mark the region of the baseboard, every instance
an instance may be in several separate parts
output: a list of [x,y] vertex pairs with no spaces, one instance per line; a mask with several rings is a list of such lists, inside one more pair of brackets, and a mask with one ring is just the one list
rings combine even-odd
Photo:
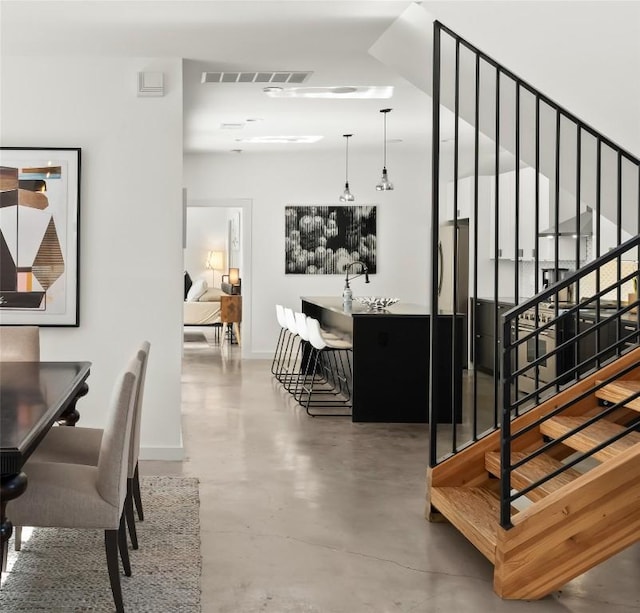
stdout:
[[170,447],[144,447],[140,447],[139,460],[182,461],[184,458],[184,446]]
[[258,360],[262,359],[266,359],[273,360],[273,351],[269,352],[258,352],[252,351],[242,355],[242,359],[254,359]]

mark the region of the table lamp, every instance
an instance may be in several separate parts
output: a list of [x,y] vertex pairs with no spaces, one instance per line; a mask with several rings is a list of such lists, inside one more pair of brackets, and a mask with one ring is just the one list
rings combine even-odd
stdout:
[[212,284],[215,288],[215,270],[222,270],[224,265],[224,252],[220,251],[212,251],[214,250],[208,252],[206,264],[206,268],[213,270]]

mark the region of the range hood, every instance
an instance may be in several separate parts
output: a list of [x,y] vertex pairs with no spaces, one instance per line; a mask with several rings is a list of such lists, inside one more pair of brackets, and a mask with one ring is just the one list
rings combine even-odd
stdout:
[[578,223],[576,223],[576,217],[573,217],[559,223],[557,230],[552,227],[540,232],[539,236],[543,237],[564,236],[576,236],[576,229],[578,226],[580,237],[593,235],[593,218],[592,209],[588,208],[585,212],[581,213],[578,219]]

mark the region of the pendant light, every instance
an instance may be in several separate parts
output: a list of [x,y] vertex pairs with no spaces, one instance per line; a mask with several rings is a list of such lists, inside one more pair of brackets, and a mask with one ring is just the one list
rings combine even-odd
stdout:
[[389,181],[387,173],[386,162],[386,126],[387,114],[393,109],[381,109],[380,112],[383,113],[384,119],[384,129],[383,152],[383,165],[382,176],[380,182],[376,186],[376,190],[380,191],[384,191],[393,190],[394,188],[393,184]]
[[348,174],[348,145],[349,139],[353,134],[344,134],[343,136],[346,140],[346,159],[345,182],[345,188],[343,194],[339,197],[340,202],[353,202],[355,199],[351,193],[349,189]]

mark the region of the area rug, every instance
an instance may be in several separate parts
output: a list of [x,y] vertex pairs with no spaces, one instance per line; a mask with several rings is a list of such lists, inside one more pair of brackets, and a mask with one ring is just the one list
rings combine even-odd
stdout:
[[207,343],[206,337],[204,333],[195,331],[184,331],[184,342],[194,342]]
[[[201,569],[198,479],[161,476],[141,478],[144,521],[136,521],[139,549],[130,551],[132,577],[120,576],[126,613],[196,613],[200,611],[200,583]],[[114,612],[114,605],[109,582],[104,549],[104,532],[99,530],[35,529],[19,553],[14,551],[12,539],[9,544],[9,573],[5,575],[0,593],[0,609],[2,613],[47,611],[52,612]]]

